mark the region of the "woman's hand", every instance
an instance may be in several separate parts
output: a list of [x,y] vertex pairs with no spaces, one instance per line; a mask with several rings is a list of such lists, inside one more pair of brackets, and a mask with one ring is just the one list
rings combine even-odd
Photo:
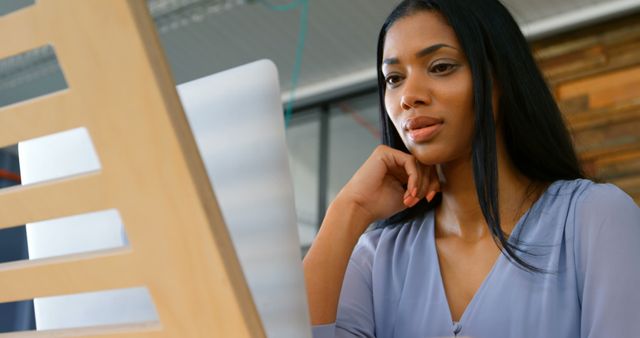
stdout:
[[371,222],[389,217],[405,208],[414,206],[422,197],[430,201],[440,189],[440,185],[436,171],[435,166],[428,166],[421,164],[413,155],[382,145],[376,148],[370,156],[338,194],[335,201],[356,205]]

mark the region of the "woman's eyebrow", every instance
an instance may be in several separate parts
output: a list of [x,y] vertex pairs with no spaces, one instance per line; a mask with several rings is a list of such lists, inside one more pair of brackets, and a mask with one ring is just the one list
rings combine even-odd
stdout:
[[[440,49],[445,47],[450,48],[457,50],[459,50],[458,49],[452,46],[446,44],[440,43],[441,44],[436,44],[425,48],[421,50],[416,53],[416,57],[420,58],[435,52]],[[387,65],[394,64],[398,64],[399,62],[398,58],[386,58],[388,59],[384,59],[382,63]]]

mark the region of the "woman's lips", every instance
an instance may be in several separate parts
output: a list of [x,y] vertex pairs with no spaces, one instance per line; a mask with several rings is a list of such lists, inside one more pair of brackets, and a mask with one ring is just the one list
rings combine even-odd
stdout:
[[416,143],[424,142],[428,141],[434,137],[436,133],[440,130],[443,124],[439,123],[418,129],[409,130],[408,135],[411,140]]
[[442,119],[425,116],[418,116],[413,118],[412,118],[405,121],[404,126],[409,138],[414,142],[418,143],[428,141],[434,137],[436,133],[440,130],[443,124],[443,120]]

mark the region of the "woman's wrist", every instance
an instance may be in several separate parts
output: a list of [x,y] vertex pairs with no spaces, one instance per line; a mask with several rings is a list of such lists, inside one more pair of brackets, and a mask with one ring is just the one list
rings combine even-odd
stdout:
[[330,218],[333,216],[342,218],[342,222],[338,223],[346,224],[348,228],[354,232],[359,237],[371,223],[375,221],[375,217],[361,205],[352,199],[347,198],[339,195],[330,205],[327,211],[325,218]]

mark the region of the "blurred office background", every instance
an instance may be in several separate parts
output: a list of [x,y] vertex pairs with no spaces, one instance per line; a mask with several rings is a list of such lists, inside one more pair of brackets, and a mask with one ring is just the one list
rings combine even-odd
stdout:
[[[291,167],[294,183],[301,247],[303,253],[313,240],[328,204],[379,142],[379,115],[375,78],[375,49],[378,29],[396,1],[379,0],[146,0],[175,79],[179,84],[262,58],[272,59],[279,68]],[[640,0],[578,0],[554,1],[502,0],[519,22],[533,49],[570,127],[585,170],[594,179],[615,183],[640,203]],[[0,107],[67,88],[53,48],[46,46],[0,62]],[[29,302],[0,304],[0,331],[21,330],[34,327]],[[7,262],[27,258],[24,227],[0,231],[0,261]],[[0,187],[19,184],[19,168],[15,146],[0,150]],[[35,0],[1,0],[0,16],[33,4]]]

